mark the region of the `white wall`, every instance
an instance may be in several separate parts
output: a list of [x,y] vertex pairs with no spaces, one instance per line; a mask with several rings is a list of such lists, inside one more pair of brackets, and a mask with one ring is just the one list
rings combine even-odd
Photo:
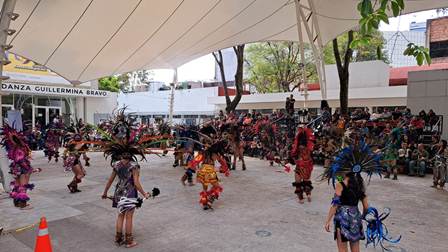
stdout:
[[428,71],[410,72],[408,77],[407,102],[408,107],[411,109],[414,114],[424,109],[427,113],[429,109],[433,109],[436,114],[443,115],[444,119],[443,137],[447,140],[448,134],[448,70],[432,70]]
[[[223,58],[224,68],[225,75],[226,81],[234,81],[235,77],[237,62],[236,56],[234,52],[233,48],[226,48],[228,49],[221,50]],[[222,81],[219,65],[215,63],[215,79],[220,82]]]
[[[382,61],[366,61],[364,62],[351,63],[349,66],[349,82],[350,88],[382,87],[389,86],[389,66]],[[336,65],[327,65],[325,66],[327,81],[327,90],[339,90],[339,79],[337,70]]]
[[[144,114],[169,114],[169,106],[171,91],[162,91],[153,93],[151,92],[120,93],[118,97],[118,103],[120,107],[127,106],[129,112],[145,115]],[[175,90],[174,95],[174,115],[190,115],[209,114],[214,113],[215,109],[214,104],[209,104],[206,98],[218,95],[218,87],[212,87],[210,88],[205,88],[181,90]]]
[[108,115],[112,115],[113,111],[117,106],[117,93],[110,92],[109,97],[100,98],[84,97],[80,97],[76,98],[76,114],[78,119],[81,118],[84,122],[92,124],[99,123],[95,119],[95,114],[104,116]]

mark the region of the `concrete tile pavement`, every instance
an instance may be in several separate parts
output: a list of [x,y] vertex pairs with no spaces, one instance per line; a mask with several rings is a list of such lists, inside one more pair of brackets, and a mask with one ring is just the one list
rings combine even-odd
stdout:
[[[179,168],[172,168],[172,156],[162,158],[151,156],[146,163],[142,163],[142,182],[145,189],[150,191],[155,185],[161,189],[161,197],[146,201],[141,209],[137,210],[135,218],[135,237],[139,244],[133,251],[335,251],[336,247],[331,234],[324,232],[323,226],[333,192],[332,187],[325,183],[314,183],[313,203],[298,204],[291,185],[293,174],[284,174],[281,167],[269,167],[267,162],[254,159],[247,160],[248,170],[244,172],[240,170],[233,172],[229,178],[221,177],[224,190],[222,197],[216,202],[214,211],[203,211],[198,204],[199,185],[184,188],[179,181],[183,171]],[[40,153],[35,153],[33,163],[37,167],[43,167],[44,171],[33,178],[37,188],[31,194],[34,210],[22,211],[13,208],[11,200],[5,199],[0,200],[0,222],[9,230],[37,222],[41,215],[46,215],[49,220],[49,228],[52,239],[54,251],[123,251],[113,244],[116,210],[112,208],[110,200],[101,200],[100,196],[110,171],[109,164],[100,153],[92,153],[92,167],[87,168],[88,175],[80,187],[83,192],[76,194],[69,194],[65,186],[70,180],[71,175],[64,174],[61,164],[47,163]],[[380,209],[386,206],[392,208],[392,214],[386,221],[392,235],[403,234],[403,240],[393,251],[446,251],[448,244],[446,237],[448,222],[445,211],[448,207],[448,192],[430,188],[431,178],[418,178],[400,177],[398,182],[373,177],[367,189],[370,204]],[[0,236],[0,251],[29,251],[34,245],[37,229],[29,229],[22,232]],[[313,177],[317,177],[322,169],[316,166]],[[362,251],[375,251],[373,248]]]

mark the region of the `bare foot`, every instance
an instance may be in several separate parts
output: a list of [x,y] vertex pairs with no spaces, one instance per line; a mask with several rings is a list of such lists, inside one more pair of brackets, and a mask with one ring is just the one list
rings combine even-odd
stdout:
[[299,199],[299,203],[302,204],[304,204],[304,200],[303,199]]

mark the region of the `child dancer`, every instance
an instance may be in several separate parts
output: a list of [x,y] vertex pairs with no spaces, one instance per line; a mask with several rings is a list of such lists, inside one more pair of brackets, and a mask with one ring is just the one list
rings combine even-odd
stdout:
[[[229,169],[227,163],[222,155],[223,146],[223,142],[218,142],[209,147],[204,151],[201,159],[195,159],[193,163],[200,162],[200,167],[197,173],[197,181],[202,184],[203,190],[200,194],[200,203],[204,210],[212,209],[212,205],[214,201],[218,199],[223,190],[222,186],[220,185],[219,180],[215,168],[215,163],[218,163],[219,168],[220,172],[225,174],[225,176],[229,176]],[[193,166],[196,164],[192,164]]]
[[[124,109],[118,111],[115,119],[112,133],[107,136],[103,147],[104,155],[111,158],[111,165],[113,169],[105,188],[102,197],[104,199],[108,198],[107,193],[115,179],[118,177],[118,181],[116,185],[114,195],[112,198],[112,207],[117,208],[119,211],[116,222],[116,229],[115,242],[118,246],[125,245],[128,249],[137,245],[133,238],[133,217],[135,208],[141,207],[142,199],[138,199],[138,192],[146,199],[150,197],[151,193],[146,192],[143,188],[140,181],[140,167],[137,161],[137,156],[141,157],[141,160],[145,159],[145,146],[139,143],[140,133],[134,127],[134,121],[130,118],[126,117],[124,113]],[[152,196],[158,195],[158,189],[154,188]],[[125,230],[125,235],[123,238],[123,225]]]

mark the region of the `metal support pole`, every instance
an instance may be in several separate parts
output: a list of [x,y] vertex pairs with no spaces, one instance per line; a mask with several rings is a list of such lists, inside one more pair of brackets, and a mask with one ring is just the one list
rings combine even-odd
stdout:
[[[310,18],[305,16],[303,11],[304,7],[300,4],[300,0],[295,0],[296,13],[297,23],[299,30],[299,40],[303,41],[302,26],[301,28],[302,23],[304,25],[307,37],[313,51],[313,56],[318,74],[320,87],[321,91],[322,99],[327,99],[326,86],[325,67],[323,59],[323,49],[322,40],[320,35],[320,31],[314,9],[314,4],[313,0],[308,0],[310,7],[309,9],[307,8],[310,12],[310,17],[312,17],[312,24],[310,25],[307,20]],[[318,45],[316,47],[316,40]]]
[[[318,46],[316,51],[317,55],[314,56],[320,61],[316,64],[316,68],[320,70],[318,75],[321,91],[322,99],[327,99],[326,73],[325,70],[325,63],[323,59],[323,54],[324,46],[322,41],[322,37],[320,34],[320,30],[319,23],[317,19],[317,16],[313,13],[316,13],[315,5],[314,4],[314,0],[308,0],[308,2],[312,12],[313,26],[316,33],[317,42]],[[313,38],[314,41],[314,32],[312,36]]]
[[[308,85],[306,77],[305,60],[304,43],[302,29],[301,23],[302,25],[302,19],[300,13],[300,0],[295,0],[296,14],[298,31],[300,52],[301,56],[302,72],[302,81],[304,85],[304,94],[303,92],[304,98],[304,108],[307,108],[308,92]],[[303,19],[303,22],[306,22],[306,19]]]
[[[12,30],[9,30],[11,19],[18,16],[13,13],[15,6],[17,0],[4,0],[1,12],[0,19],[0,58],[4,59],[0,62],[0,88],[3,81],[7,78],[3,76],[3,63],[7,61],[5,53],[5,48],[7,40],[8,35],[8,31],[13,33]],[[6,192],[10,192],[9,186],[10,180],[10,176],[5,176],[9,171],[9,161],[7,158],[6,150],[2,147],[0,150],[0,179]],[[3,126],[3,120],[2,113],[0,113],[0,126]],[[2,94],[0,90],[0,109],[2,104],[1,98]]]

